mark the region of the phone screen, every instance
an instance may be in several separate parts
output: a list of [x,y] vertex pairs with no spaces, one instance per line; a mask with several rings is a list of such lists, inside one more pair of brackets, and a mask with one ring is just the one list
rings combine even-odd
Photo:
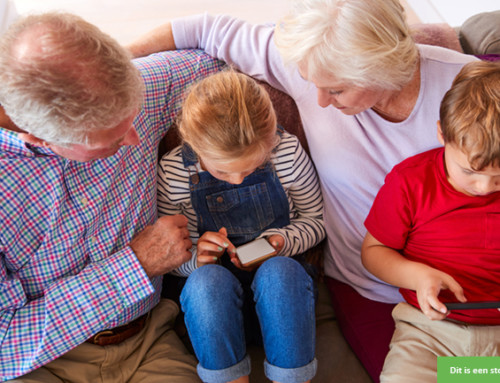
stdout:
[[448,310],[462,310],[479,309],[483,309],[500,308],[500,301],[487,301],[483,302],[466,302],[464,303],[460,302],[456,302],[444,303]]
[[261,238],[240,246],[236,250],[237,255],[242,265],[247,265],[252,264],[276,254],[275,250],[269,243],[265,238]]

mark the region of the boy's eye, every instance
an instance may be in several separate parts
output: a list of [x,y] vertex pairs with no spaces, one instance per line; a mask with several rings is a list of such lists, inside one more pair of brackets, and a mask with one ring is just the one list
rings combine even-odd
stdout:
[[328,91],[329,95],[338,95],[342,93],[342,91],[330,90]]
[[471,170],[467,169],[462,169],[463,173],[467,175],[471,175],[475,173]]

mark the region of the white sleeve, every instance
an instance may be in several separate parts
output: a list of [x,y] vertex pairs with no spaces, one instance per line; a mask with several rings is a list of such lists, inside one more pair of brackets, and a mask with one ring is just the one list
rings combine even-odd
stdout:
[[192,208],[191,199],[189,188],[188,172],[183,165],[181,153],[181,147],[177,147],[170,152],[164,155],[160,161],[158,168],[157,200],[158,216],[182,214],[188,219],[188,228],[191,240],[193,244],[191,250],[192,258],[170,273],[181,276],[187,276],[197,268],[197,243],[199,236],[196,227],[197,227],[196,214]]
[[172,28],[175,42],[177,49],[194,48],[203,49],[209,54],[234,66],[239,70],[253,77],[267,82],[272,86],[293,96],[291,92],[298,87],[292,85],[297,81],[303,81],[295,67],[285,66],[274,42],[274,25],[268,24],[253,24],[225,15],[215,16],[207,14],[202,14],[180,19],[172,20]]

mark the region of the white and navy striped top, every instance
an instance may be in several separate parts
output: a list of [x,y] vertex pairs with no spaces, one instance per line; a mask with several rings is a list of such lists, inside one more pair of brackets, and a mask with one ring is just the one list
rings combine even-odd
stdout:
[[[302,253],[320,242],[326,236],[323,221],[323,202],[318,179],[313,164],[296,137],[284,131],[271,159],[275,167],[276,172],[288,198],[290,211],[290,224],[285,227],[270,229],[263,232],[260,237],[267,237],[274,234],[280,234],[285,238],[285,244],[279,255],[290,256]],[[189,184],[189,171],[184,167],[181,152],[180,146],[168,153],[161,159],[158,172],[158,210],[160,216],[166,215],[183,214],[188,218],[188,227],[193,245],[192,249],[193,257],[173,273],[187,277],[196,267],[197,254],[195,245],[198,241],[197,222],[196,214],[191,203]]]

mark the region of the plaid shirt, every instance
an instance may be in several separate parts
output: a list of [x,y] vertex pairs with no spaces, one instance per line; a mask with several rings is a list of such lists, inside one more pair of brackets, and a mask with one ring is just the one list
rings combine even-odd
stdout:
[[134,62],[142,73],[146,86],[144,105],[134,123],[141,140],[140,145],[123,147],[114,156],[85,163],[67,160],[46,149],[30,147],[18,139],[16,134],[0,127],[0,380],[7,380],[24,374],[47,363],[78,345],[98,331],[123,324],[152,309],[160,299],[161,277],[149,279],[128,244],[132,237],[156,219],[156,176],[158,143],[171,124],[179,107],[183,90],[194,81],[220,68],[221,64],[198,50],[157,54]]

